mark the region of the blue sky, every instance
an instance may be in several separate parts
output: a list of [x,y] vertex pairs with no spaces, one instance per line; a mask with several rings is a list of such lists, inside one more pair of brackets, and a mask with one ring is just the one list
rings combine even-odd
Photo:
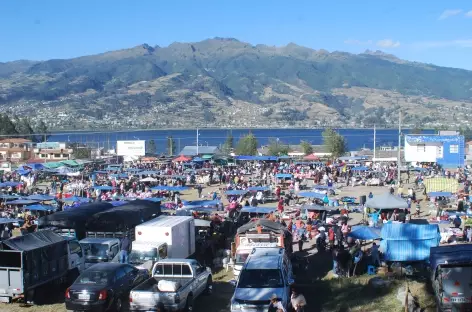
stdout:
[[0,62],[22,59],[42,60],[54,58],[68,58],[135,46],[143,43],[164,46],[176,41],[193,42],[213,37],[231,37],[254,44],[284,45],[290,42],[316,49],[338,50],[359,53],[367,49],[384,51],[405,59],[447,66],[472,69],[472,32],[472,1],[439,1],[413,0],[384,1],[374,0],[354,1],[350,0],[328,1],[313,0],[309,1],[250,0],[199,0],[152,0],[127,1],[121,0],[77,0],[73,1],[55,0],[1,0],[0,5]]

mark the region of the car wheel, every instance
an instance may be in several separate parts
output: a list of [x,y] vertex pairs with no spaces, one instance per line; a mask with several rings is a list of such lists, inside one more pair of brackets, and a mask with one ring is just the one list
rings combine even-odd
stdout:
[[192,296],[188,296],[185,307],[183,311],[186,312],[192,312],[193,310],[193,298]]
[[206,287],[204,293],[206,295],[211,295],[212,293],[213,285],[212,278],[210,275],[207,280]]
[[114,307],[114,311],[116,312],[120,312],[122,309],[122,299],[120,298],[116,298],[116,299]]

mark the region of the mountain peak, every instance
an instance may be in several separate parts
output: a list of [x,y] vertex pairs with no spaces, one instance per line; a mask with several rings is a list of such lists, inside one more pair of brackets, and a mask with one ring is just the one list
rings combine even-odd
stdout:
[[240,42],[239,40],[234,38],[218,37],[214,37],[213,40],[221,41],[232,42]]

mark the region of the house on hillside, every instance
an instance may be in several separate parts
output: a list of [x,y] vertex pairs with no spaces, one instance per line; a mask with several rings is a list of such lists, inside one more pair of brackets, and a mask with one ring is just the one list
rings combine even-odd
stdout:
[[37,143],[35,148],[33,150],[33,156],[35,160],[50,161],[56,161],[67,160],[72,159],[73,149],[67,147],[67,144],[64,142],[45,142],[41,143]]

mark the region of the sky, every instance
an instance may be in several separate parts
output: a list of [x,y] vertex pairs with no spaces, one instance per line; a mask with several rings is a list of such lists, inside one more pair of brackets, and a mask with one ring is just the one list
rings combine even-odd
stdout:
[[229,37],[253,44],[262,44],[282,46],[291,42],[315,49],[361,53],[367,49],[383,51],[404,59],[472,70],[472,1],[459,0],[455,1],[400,0],[396,1],[362,0],[357,1],[347,0],[299,0],[295,1],[279,0],[171,0],[112,0],[77,0],[73,1],[55,0],[0,0],[0,63],[20,59],[43,60],[58,58],[69,58],[136,46],[145,43],[152,45],[166,46],[174,42],[194,42],[215,37]]

